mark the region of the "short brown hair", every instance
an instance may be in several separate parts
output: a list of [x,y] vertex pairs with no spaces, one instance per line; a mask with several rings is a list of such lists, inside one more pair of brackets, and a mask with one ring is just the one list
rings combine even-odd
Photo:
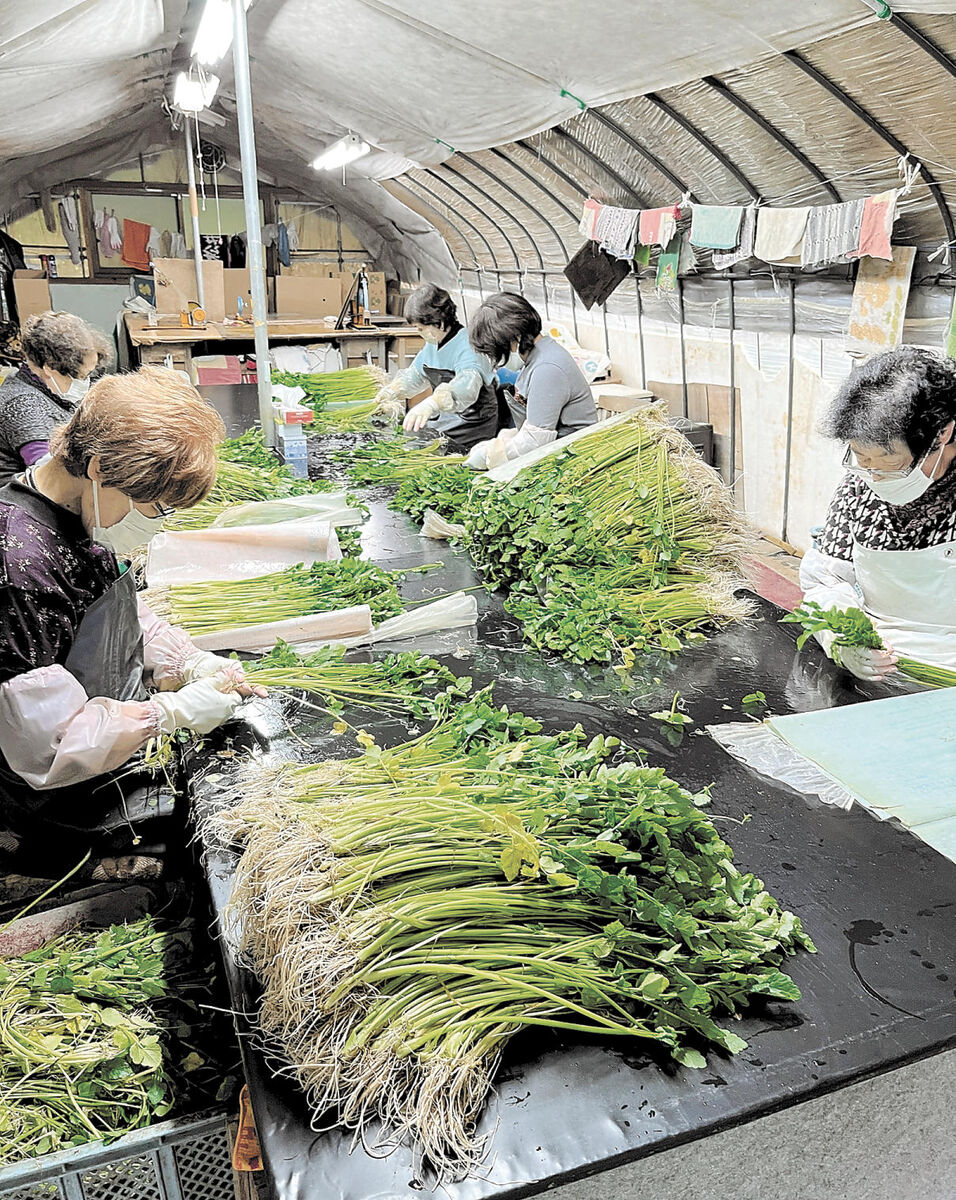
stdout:
[[204,498],[216,483],[217,445],[226,435],[221,417],[178,372],[161,367],[144,367],[131,374],[106,376],[93,385],[69,421],[50,436],[50,451],[73,476],[86,477],[91,459],[98,455],[101,484],[118,489],[139,503],[159,503],[176,508],[189,508]]
[[112,346],[106,337],[75,314],[61,311],[50,311],[28,317],[24,324],[21,341],[24,355],[35,364],[74,378],[78,376],[84,360],[92,351],[97,357],[96,370],[107,366],[113,359]]

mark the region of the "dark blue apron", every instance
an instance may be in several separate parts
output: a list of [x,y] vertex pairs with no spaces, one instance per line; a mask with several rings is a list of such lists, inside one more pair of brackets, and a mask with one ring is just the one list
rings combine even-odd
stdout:
[[[446,437],[455,451],[466,452],[479,442],[495,437],[498,429],[498,398],[494,383],[482,383],[481,390],[473,403],[462,413],[455,412],[441,413],[426,424],[427,429],[436,431]],[[452,370],[423,366],[422,370],[434,390],[440,384],[453,381],[457,373]]]

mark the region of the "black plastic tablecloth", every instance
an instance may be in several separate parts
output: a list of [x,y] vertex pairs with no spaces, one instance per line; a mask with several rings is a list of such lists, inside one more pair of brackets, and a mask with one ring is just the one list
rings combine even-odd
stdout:
[[[434,653],[459,674],[471,674],[478,684],[493,682],[495,699],[559,729],[580,721],[588,733],[616,734],[693,792],[713,784],[712,814],[735,851],[737,865],[760,876],[774,896],[800,916],[820,953],[796,955],[785,967],[804,993],[800,1003],[770,1003],[733,1026],[750,1045],[736,1057],[709,1051],[706,1070],[688,1070],[648,1058],[639,1048],[542,1034],[516,1039],[509,1048],[483,1127],[492,1134],[486,1174],[444,1188],[453,1200],[523,1196],[743,1122],[918,1059],[956,1044],[956,867],[903,829],[860,810],[837,811],[754,774],[720,749],[703,730],[708,724],[747,719],[740,709],[744,695],[764,691],[769,712],[783,714],[876,697],[810,649],[797,656],[793,627],[778,624],[779,610],[760,600],[755,622],[737,625],[676,657],[639,662],[626,690],[613,672],[546,659],[523,644],[516,623],[494,598],[478,592],[481,611],[478,627],[400,644]],[[410,1151],[373,1159],[341,1131],[312,1132],[304,1097],[289,1082],[275,1079],[251,1037],[243,1037],[243,1052],[262,1147],[275,1192],[288,1200],[366,1200],[410,1196],[435,1183],[417,1177]],[[420,539],[407,520],[375,502],[364,539],[368,557],[393,568],[443,560],[445,569],[406,581],[409,598],[475,585],[469,561],[446,545]],[[257,704],[251,720],[257,740],[278,758],[338,757],[348,750],[323,721],[294,702],[274,698]],[[198,807],[236,792],[236,760],[219,758],[213,745],[189,766]],[[234,858],[210,846],[205,866],[217,913],[228,899]],[[668,706],[678,689],[695,724],[677,746],[650,713]],[[225,956],[236,1011],[254,1012],[257,983]],[[383,741],[404,741],[410,728],[370,716],[363,724]],[[893,746],[873,746],[874,754],[893,754]]]

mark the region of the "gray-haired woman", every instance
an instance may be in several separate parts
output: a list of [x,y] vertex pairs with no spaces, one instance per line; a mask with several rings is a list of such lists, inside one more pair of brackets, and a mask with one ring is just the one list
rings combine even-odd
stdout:
[[0,486],[47,454],[50,435],[56,427],[69,419],[88,389],[91,375],[110,362],[112,355],[110,344],[105,337],[77,316],[66,312],[46,312],[25,321],[22,336],[24,360],[19,369],[0,386]]
[[932,351],[903,346],[875,357],[845,380],[823,422],[823,433],[846,444],[844,463],[848,473],[833,496],[822,534],[803,560],[800,577],[806,598],[826,608],[861,607],[869,614],[888,649],[880,650],[835,646],[832,633],[817,634],[826,652],[859,678],[880,680],[895,670],[897,652],[933,664],[956,668],[956,452],[956,361]]

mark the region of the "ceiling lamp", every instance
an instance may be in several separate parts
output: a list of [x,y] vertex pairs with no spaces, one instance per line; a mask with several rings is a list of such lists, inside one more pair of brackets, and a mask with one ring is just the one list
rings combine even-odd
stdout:
[[[192,56],[201,66],[212,66],[221,60],[230,49],[233,35],[233,11],[232,0],[206,0],[203,12],[192,47]],[[253,0],[243,0],[244,8],[248,10]]]
[[354,134],[350,133],[331,145],[311,163],[312,167],[316,170],[332,170],[342,167],[369,153],[371,149],[371,145]]
[[211,104],[220,81],[217,76],[203,73],[197,78],[181,71],[176,79],[173,102],[174,107],[183,113],[190,114],[198,113]]

